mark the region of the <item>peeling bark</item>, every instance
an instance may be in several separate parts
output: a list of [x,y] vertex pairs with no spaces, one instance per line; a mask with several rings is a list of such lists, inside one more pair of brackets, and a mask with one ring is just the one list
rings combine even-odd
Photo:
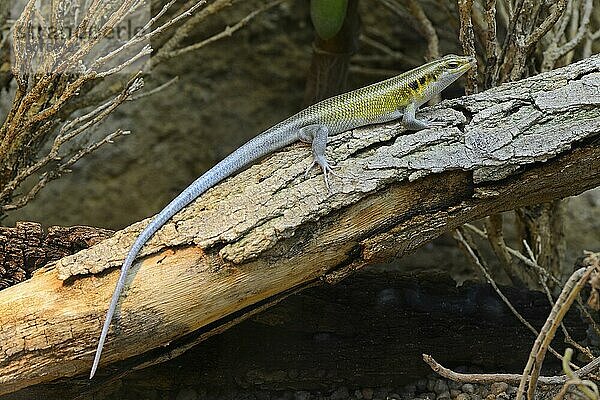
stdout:
[[46,264],[91,246],[112,235],[113,231],[104,229],[84,226],[64,227],[52,226],[45,233],[40,224],[31,222],[18,222],[14,228],[0,227],[0,290],[30,278],[35,270]]
[[[435,117],[443,127],[407,133],[398,122],[356,129],[333,137],[328,155],[339,166],[342,177],[333,181],[333,193],[327,193],[318,172],[303,180],[303,172],[312,160],[305,146],[293,145],[211,190],[167,223],[142,251],[142,258],[134,265],[105,348],[103,364],[131,357],[167,344],[197,329],[207,329],[206,337],[220,327],[294,291],[324,279],[334,282],[369,263],[407,253],[458,225],[494,213],[577,194],[600,184],[600,55],[577,64],[460,99],[444,102],[426,111],[429,117]],[[97,245],[43,268],[29,280],[0,292],[0,395],[33,384],[88,372],[106,308],[119,272],[118,267],[135,237],[148,220],[130,226]]]

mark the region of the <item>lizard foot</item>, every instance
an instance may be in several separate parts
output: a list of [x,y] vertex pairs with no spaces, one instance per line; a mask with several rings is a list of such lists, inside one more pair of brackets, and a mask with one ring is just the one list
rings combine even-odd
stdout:
[[323,172],[325,185],[329,193],[332,193],[331,188],[329,182],[328,175],[330,174],[337,177],[342,177],[333,170],[339,168],[331,165],[324,156],[316,156],[310,166],[305,170],[304,178],[306,179],[309,173],[314,166],[318,164]]

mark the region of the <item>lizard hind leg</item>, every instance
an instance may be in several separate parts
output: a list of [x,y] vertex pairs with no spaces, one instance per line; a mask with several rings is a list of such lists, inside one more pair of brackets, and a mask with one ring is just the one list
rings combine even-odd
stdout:
[[331,191],[328,178],[329,174],[336,176],[340,176],[333,171],[334,167],[329,163],[325,156],[325,152],[326,148],[329,131],[329,129],[326,125],[318,124],[312,124],[303,127],[298,130],[297,134],[300,141],[311,144],[313,156],[313,161],[305,172],[305,179],[312,168],[312,167],[318,164],[322,169],[324,176],[324,181],[327,189],[330,193]]

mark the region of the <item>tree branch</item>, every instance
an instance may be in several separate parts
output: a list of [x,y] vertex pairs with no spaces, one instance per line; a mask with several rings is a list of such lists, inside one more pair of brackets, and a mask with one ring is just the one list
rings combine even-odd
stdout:
[[[362,128],[333,137],[328,155],[339,166],[342,177],[333,182],[333,193],[328,193],[318,172],[304,179],[303,172],[311,161],[310,152],[304,145],[291,146],[212,189],[166,224],[142,251],[140,262],[135,264],[105,348],[104,364],[142,354],[199,329],[212,331],[275,299],[323,280],[335,282],[368,264],[408,253],[446,231],[486,215],[581,193],[600,184],[600,93],[599,89],[600,55],[582,62],[468,97],[444,102],[426,111],[444,126],[418,132],[405,132],[399,122]],[[32,279],[0,292],[0,394],[61,377],[88,372],[100,327],[119,272],[118,267],[135,237],[148,221],[141,221],[121,231],[101,243],[40,270]]]

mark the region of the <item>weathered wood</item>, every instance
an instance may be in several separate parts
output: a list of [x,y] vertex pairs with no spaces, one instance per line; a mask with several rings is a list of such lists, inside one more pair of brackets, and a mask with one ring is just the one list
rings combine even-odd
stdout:
[[[266,311],[237,325],[220,335],[213,336],[177,359],[140,371],[131,372],[108,385],[102,377],[90,383],[84,379],[30,387],[0,400],[35,399],[69,399],[82,394],[96,391],[99,398],[111,387],[119,387],[123,398],[145,398],[150,381],[154,389],[171,390],[194,383],[203,387],[231,387],[270,390],[326,390],[336,386],[361,387],[381,386],[398,387],[426,376],[431,370],[421,359],[422,353],[433,354],[446,365],[463,366],[470,370],[521,372],[535,336],[517,320],[489,285],[467,282],[459,287],[447,274],[432,272],[407,275],[399,272],[372,272],[364,270],[335,285],[323,285],[292,296]],[[503,291],[513,305],[538,330],[543,324],[550,309],[544,293],[506,287]],[[585,327],[574,311],[565,322],[571,334],[578,339],[584,335]],[[127,361],[109,366],[110,375],[121,376],[123,372],[131,370],[131,362]],[[556,367],[560,362],[550,356],[545,364]],[[555,339],[556,348],[562,351],[562,338]]]
[[[221,326],[269,301],[323,279],[334,281],[378,259],[405,254],[449,229],[485,215],[579,193],[600,184],[600,147],[597,142],[600,129],[600,55],[565,68],[439,105],[429,111],[445,127],[406,134],[397,123],[354,130],[332,138],[330,155],[345,177],[333,182],[333,193],[327,193],[318,172],[303,180],[303,171],[311,161],[305,146],[292,146],[213,189],[169,222],[142,252],[143,259],[134,266],[105,349],[103,363],[108,364],[163,346],[197,329]],[[130,226],[94,247],[62,259],[35,274],[32,279],[0,292],[0,394],[34,384],[88,371],[104,314],[119,271],[110,267],[119,266],[131,242],[147,221]]]
[[0,289],[13,285],[31,277],[33,271],[48,263],[89,247],[112,235],[114,232],[106,229],[83,226],[64,227],[52,226],[45,232],[42,228],[41,224],[32,222],[18,222],[14,228],[6,227],[0,227],[0,277]]

